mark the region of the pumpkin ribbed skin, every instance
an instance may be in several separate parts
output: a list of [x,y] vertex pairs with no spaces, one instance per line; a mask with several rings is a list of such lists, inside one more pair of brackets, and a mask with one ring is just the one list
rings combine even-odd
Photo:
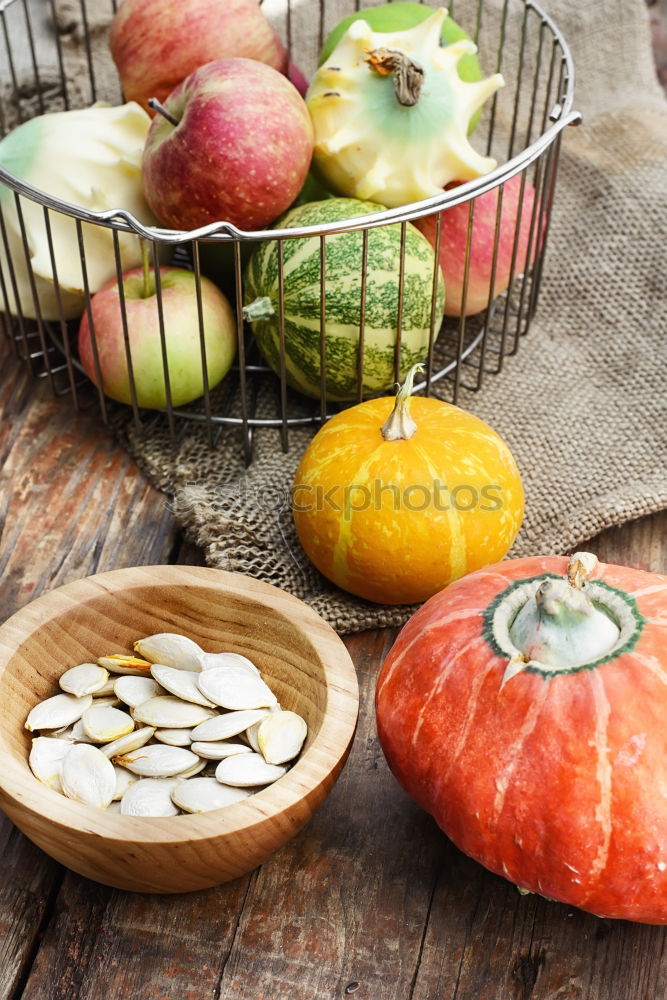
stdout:
[[546,557],[511,561],[491,566],[451,585],[424,605],[402,630],[381,671],[376,692],[377,729],[388,763],[400,783],[465,853],[522,887],[602,916],[667,924],[667,666],[664,653],[667,634],[667,577],[600,563],[592,578],[628,595],[639,613],[636,639],[596,666],[548,676],[524,670],[500,687],[508,660],[494,650],[484,617],[495,598],[515,581],[567,571],[567,559]]
[[[453,580],[504,556],[520,528],[523,512],[523,491],[515,461],[502,439],[479,418],[434,398],[412,397],[409,411],[418,428],[409,440],[385,441],[380,430],[395,404],[392,397],[369,400],[336,415],[317,434],[303,456],[294,481],[294,513],[296,529],[308,557],[322,573],[344,589],[372,601],[383,603],[411,603],[425,600]],[[348,517],[345,513],[345,487],[350,488]],[[443,489],[439,494],[433,484],[440,481]],[[474,497],[478,498],[472,509],[465,509]],[[431,496],[425,509],[417,509]],[[330,499],[318,503],[317,497]]]

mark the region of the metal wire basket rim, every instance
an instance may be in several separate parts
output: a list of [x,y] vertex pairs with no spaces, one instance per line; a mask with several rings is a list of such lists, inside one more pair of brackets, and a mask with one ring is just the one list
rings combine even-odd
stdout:
[[[564,77],[566,88],[562,101],[552,109],[550,117],[554,123],[532,143],[516,155],[487,174],[427,199],[375,213],[318,225],[286,229],[242,230],[226,220],[188,231],[176,230],[144,225],[130,212],[123,208],[92,211],[57,198],[17,178],[0,165],[0,181],[16,192],[45,207],[82,221],[127,233],[133,233],[146,239],[168,245],[174,245],[202,238],[213,243],[228,244],[246,241],[262,241],[332,235],[336,233],[375,228],[392,223],[403,223],[467,202],[505,183],[535,161],[565,127],[581,123],[582,113],[572,110],[575,82],[575,70],[569,47],[554,21],[532,0],[522,0],[526,9],[533,9],[554,35],[554,43],[560,45],[566,70]],[[17,0],[0,0],[1,11]]]
[[218,222],[190,231],[164,229],[144,225],[131,213],[124,209],[110,209],[100,212],[88,210],[56,198],[21,180],[0,167],[0,181],[16,192],[45,207],[85,222],[136,235],[162,244],[175,245],[199,239],[221,244],[228,244],[246,241],[250,242],[332,235],[336,233],[375,228],[389,224],[408,222],[469,201],[505,183],[535,161],[565,127],[581,123],[582,117],[579,112],[575,111],[563,116],[524,151],[480,178],[467,182],[431,198],[375,213],[312,226],[250,231],[242,230],[227,222]]

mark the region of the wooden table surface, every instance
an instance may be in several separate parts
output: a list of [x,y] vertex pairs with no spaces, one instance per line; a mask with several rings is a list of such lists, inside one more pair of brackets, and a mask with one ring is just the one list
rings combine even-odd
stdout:
[[[0,816],[0,1000],[328,1000],[353,995],[358,1000],[653,1000],[667,996],[667,954],[664,929],[599,919],[534,895],[521,896],[513,885],[489,873],[455,849],[426,814],[411,803],[388,771],[376,737],[372,705],[376,675],[396,633],[377,629],[345,640],[358,670],[361,693],[360,721],[350,758],[333,793],[311,823],[265,865],[244,878],[212,890],[181,896],[139,896],[100,886],[59,867]],[[76,414],[67,402],[52,399],[45,384],[35,381],[0,343],[0,531],[2,619],[46,590],[97,571],[140,564],[201,562],[200,554],[181,539],[164,496],[154,491],[95,417]],[[667,572],[667,515],[662,514],[605,533],[589,545],[604,559]]]

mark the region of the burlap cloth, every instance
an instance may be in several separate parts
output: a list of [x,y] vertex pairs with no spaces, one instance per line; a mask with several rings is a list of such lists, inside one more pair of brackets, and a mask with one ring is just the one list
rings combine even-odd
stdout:
[[[487,378],[480,393],[463,392],[459,403],[493,425],[509,444],[521,470],[526,493],[526,518],[512,555],[565,553],[601,530],[667,506],[665,373],[667,321],[667,103],[655,80],[646,11],[642,0],[544,0],[544,7],[560,27],[572,49],[577,72],[576,107],[584,113],[585,126],[565,133],[539,308],[530,333],[499,376]],[[291,431],[289,454],[282,454],[277,431],[261,430],[254,435],[254,461],[246,470],[237,433],[224,431],[212,450],[199,428],[188,429],[174,450],[158,423],[139,434],[128,424],[122,431],[126,445],[152,482],[167,494],[174,513],[190,539],[202,547],[209,565],[245,572],[281,586],[309,603],[342,633],[404,622],[413,608],[376,606],[345,594],[323,579],[309,564],[295,536],[288,505],[290,481],[312,430]],[[96,32],[96,73],[103,90],[115,87],[102,30],[108,20],[109,0],[88,0],[89,19]],[[81,59],[79,0],[61,0],[60,15],[69,60]],[[293,37],[317,5],[305,0],[294,5]],[[486,0],[486,27],[492,27],[502,8],[502,0]],[[265,7],[281,27],[281,0],[267,0]],[[312,72],[314,51],[302,55],[303,70]],[[517,47],[509,29],[508,50]],[[336,4],[328,4],[333,24]],[[458,2],[457,19],[466,5]]]

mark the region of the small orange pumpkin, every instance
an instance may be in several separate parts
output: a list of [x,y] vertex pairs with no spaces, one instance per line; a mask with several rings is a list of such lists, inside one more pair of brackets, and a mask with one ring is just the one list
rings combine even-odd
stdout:
[[524,496],[518,469],[507,446],[495,431],[478,418],[457,407],[433,398],[411,397],[414,375],[423,366],[415,365],[394,400],[386,397],[365,401],[334,416],[316,435],[304,454],[295,477],[292,500],[296,529],[307,556],[324,575],[348,592],[378,603],[404,604],[424,601],[455,579],[505,557],[522,523]]

